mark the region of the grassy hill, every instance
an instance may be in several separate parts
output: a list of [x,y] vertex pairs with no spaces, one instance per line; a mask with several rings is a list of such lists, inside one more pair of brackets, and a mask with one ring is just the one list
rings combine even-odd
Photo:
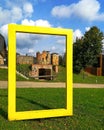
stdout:
[[[7,81],[8,79],[8,69],[1,69],[0,67],[0,80],[3,81]],[[27,80],[19,75],[16,75],[16,80],[19,81],[25,81]]]

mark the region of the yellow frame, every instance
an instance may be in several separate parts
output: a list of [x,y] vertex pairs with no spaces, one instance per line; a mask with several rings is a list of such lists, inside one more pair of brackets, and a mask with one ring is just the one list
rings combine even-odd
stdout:
[[[45,118],[63,116],[71,116],[73,113],[73,97],[72,80],[72,31],[71,29],[51,28],[42,27],[26,26],[13,24],[9,24],[8,27],[8,53],[9,51],[8,57],[9,61],[8,62],[8,120],[21,120],[30,119]],[[66,36],[66,61],[67,67],[66,76],[67,74],[66,83],[66,108],[64,109],[60,109],[42,110],[36,110],[30,111],[16,112],[16,32],[31,33],[40,34],[53,35],[57,35]]]

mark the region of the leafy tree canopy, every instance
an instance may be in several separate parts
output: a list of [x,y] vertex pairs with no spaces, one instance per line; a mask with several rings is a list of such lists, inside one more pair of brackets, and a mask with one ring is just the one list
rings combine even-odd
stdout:
[[85,66],[94,65],[97,61],[97,57],[102,51],[102,41],[104,37],[102,32],[95,26],[91,27],[89,31],[85,32],[84,36],[80,39],[77,39],[75,43],[73,45],[73,59],[74,71],[78,72],[76,71],[80,72],[81,69],[87,67]]

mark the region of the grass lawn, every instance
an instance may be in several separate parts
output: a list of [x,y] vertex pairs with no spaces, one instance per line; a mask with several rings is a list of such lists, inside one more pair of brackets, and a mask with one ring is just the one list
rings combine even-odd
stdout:
[[[104,128],[104,89],[84,89],[78,88],[80,89],[74,89],[74,115],[71,117],[63,117],[44,119],[33,120],[15,121],[9,122],[7,119],[7,94],[7,90],[5,89],[0,89],[0,130],[103,130]],[[65,89],[63,88],[57,88],[59,89],[53,88],[43,88],[45,89],[40,88],[36,89],[37,88],[32,89],[28,88],[29,89],[25,89],[21,88],[23,89],[17,89],[17,111],[28,110],[33,109],[46,109],[64,107],[65,105],[64,98],[65,100]]]
[[[73,74],[73,83],[90,83],[88,84],[93,83],[104,84],[104,76],[97,76],[85,74],[84,78],[83,79],[83,74]],[[66,73],[65,67],[60,66],[59,68],[59,72],[56,77],[53,81],[51,80],[48,82],[66,82],[66,76],[65,71]],[[6,69],[0,69],[0,80],[8,80],[8,70]],[[17,81],[27,81],[26,79],[18,75],[16,75]],[[39,80],[35,80],[31,79],[29,81],[36,81],[34,82],[38,81],[39,83]]]
[[94,84],[98,83],[96,84],[104,84],[104,76],[99,76],[89,75],[85,75],[83,79],[83,74],[73,74],[73,83],[83,83]]
[[[9,80],[8,79],[8,69],[1,69],[0,67],[0,80],[5,81]],[[16,75],[17,80],[20,81],[25,81],[27,80],[19,75]]]

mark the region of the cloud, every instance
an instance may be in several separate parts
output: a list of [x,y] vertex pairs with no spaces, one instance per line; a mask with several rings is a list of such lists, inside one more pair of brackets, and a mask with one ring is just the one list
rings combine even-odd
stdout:
[[22,25],[27,25],[34,26],[34,22],[35,23],[33,20],[23,19],[21,22]]
[[3,9],[1,6],[0,8],[0,23],[1,25],[5,24],[16,21],[20,20],[22,17],[22,12],[21,8],[17,7],[13,7],[13,8],[9,10],[7,9]]
[[39,19],[35,21],[26,19],[22,20],[21,24],[25,25],[36,26],[50,27],[52,27],[52,26],[47,20]]
[[41,26],[48,27],[52,27],[52,25],[46,20],[38,19],[40,20],[36,20],[35,22],[35,26]]
[[88,31],[90,30],[90,27],[85,27],[85,30]]
[[[49,35],[42,35],[36,34],[22,33],[16,33],[16,38],[17,48],[18,52],[22,53],[23,50],[23,54],[26,50],[29,54],[30,52],[30,50],[34,48],[34,46],[40,42],[40,41],[44,39],[49,38]],[[46,20],[40,19],[35,21],[26,19],[22,20],[21,23],[23,25],[38,26],[44,26],[51,27],[52,25]],[[8,34],[8,24],[4,24],[6,25],[2,25],[0,28],[0,33],[5,37],[6,41],[7,44],[8,40],[7,42]]]
[[64,17],[70,17],[72,12],[71,11],[70,6],[60,5],[62,6],[56,6],[52,9],[51,14],[52,12],[52,15],[57,17],[57,16],[61,18]]
[[90,21],[104,21],[104,12],[100,13],[100,4],[98,0],[81,0],[77,3],[74,3],[70,5],[64,5],[56,6],[52,9],[51,14],[56,17],[63,18],[68,18],[73,16],[74,17],[78,17],[85,20]]
[[[34,50],[32,49],[36,47],[34,46],[40,42],[40,41],[49,37],[50,36],[44,35],[35,34],[23,33],[18,33],[17,36],[17,47],[20,53],[21,52],[23,51],[20,51],[20,49],[23,50],[24,53],[26,49],[28,51],[26,52],[33,54],[31,53],[34,53],[29,51]],[[40,26],[51,27],[52,25],[46,20],[40,19],[35,21],[26,19],[22,20],[21,23],[22,25],[35,26]]]
[[0,31],[2,34],[2,35],[7,36],[8,28],[8,24],[1,26]]
[[56,43],[65,45],[66,41],[65,43],[65,39],[58,39],[56,42]]
[[28,16],[30,17],[34,11],[32,4],[28,2],[29,3],[25,3],[23,6],[23,10],[25,14],[25,17],[29,17]]
[[73,38],[75,43],[76,39],[77,38],[81,38],[83,35],[80,29],[76,29],[74,32]]
[[[25,2],[22,4],[19,3],[19,6],[16,2],[16,5],[15,3],[11,3],[10,1],[8,2],[7,3],[8,7],[7,8],[1,7],[0,8],[0,25],[6,24],[14,22],[16,22],[14,23],[18,22],[23,19],[29,17],[31,17],[33,12],[34,12],[34,10],[32,4],[29,2]],[[23,4],[23,8],[22,6]]]

